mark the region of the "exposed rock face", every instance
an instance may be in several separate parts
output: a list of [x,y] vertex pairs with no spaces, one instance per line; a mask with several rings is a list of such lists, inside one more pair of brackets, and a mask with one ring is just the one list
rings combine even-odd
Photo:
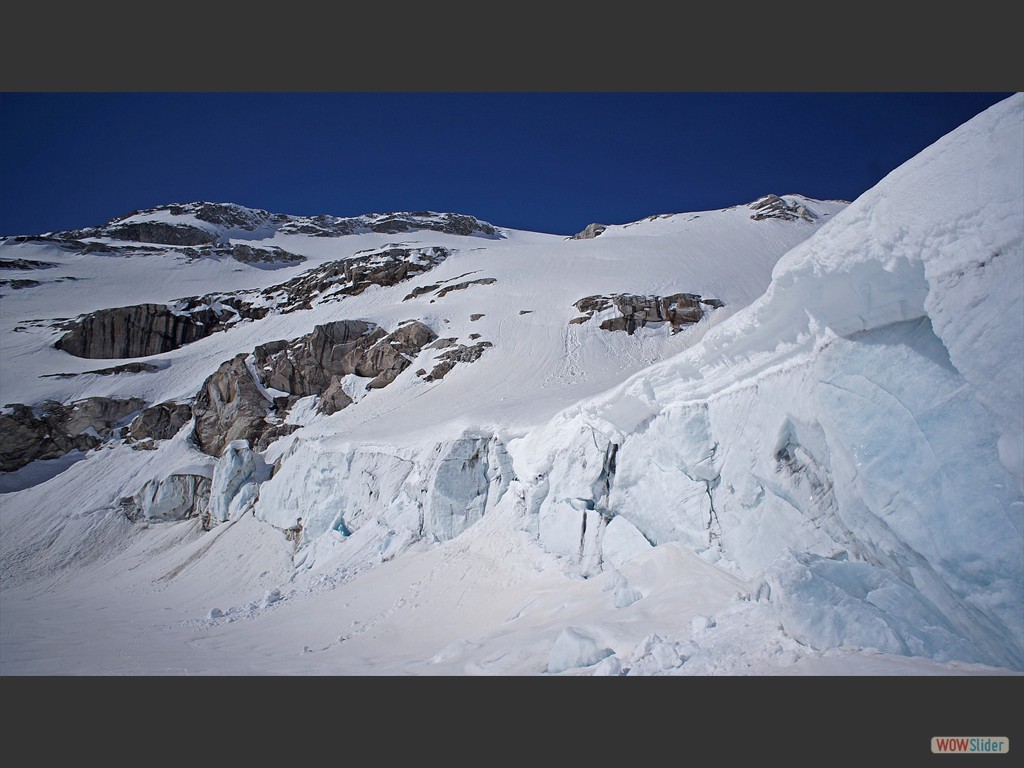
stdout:
[[[0,259],[0,269],[8,269],[23,270],[56,268],[59,265],[55,263],[28,259],[6,259]],[[50,238],[38,237],[40,238],[27,238],[17,237],[12,239],[18,241],[22,241],[29,239],[46,241]],[[63,242],[58,240],[57,242]]]
[[280,438],[286,436],[301,428],[302,425],[294,423],[281,423],[273,424],[259,435],[253,447],[255,451],[263,452],[271,443]]
[[608,226],[598,223],[590,223],[585,229],[568,239],[592,239],[598,236],[606,230]]
[[436,334],[428,327],[419,321],[412,321],[402,325],[377,343],[367,351],[364,364],[370,376],[375,371],[375,378],[367,385],[367,389],[383,388],[389,384],[407,367],[423,347],[437,338]]
[[432,329],[417,321],[408,322],[389,334],[375,324],[356,320],[344,320],[315,327],[313,333],[290,342],[279,341],[259,346],[254,352],[256,369],[265,385],[300,397],[330,391],[330,402],[321,406],[331,414],[352,401],[340,389],[340,378],[351,374],[373,378],[366,388],[381,388],[388,384],[409,365],[412,358],[427,344],[437,338]]
[[278,231],[287,234],[297,234],[320,237],[336,237],[354,234],[358,229],[355,223],[355,219],[340,218],[328,215],[316,215],[318,216],[296,217],[281,225]]
[[441,287],[439,283],[437,284],[431,284],[414,288],[413,291],[404,297],[403,301],[405,301],[416,298],[421,295],[427,294],[437,290],[437,289]]
[[443,247],[408,248],[390,245],[361,256],[327,263],[286,282],[263,290],[261,295],[275,300],[279,311],[283,313],[310,308],[314,302],[337,301],[347,296],[358,295],[371,286],[391,286],[431,269],[447,259],[451,252]]
[[41,284],[39,281],[31,279],[21,278],[20,279],[0,280],[0,287],[9,287],[16,290],[37,286]]
[[273,216],[265,210],[249,208],[235,204],[227,203],[196,202],[183,204],[173,204],[165,207],[173,215],[193,214],[197,219],[216,225],[252,231],[270,222]]
[[[432,292],[437,291],[436,297],[441,298],[454,291],[463,290],[473,285],[489,285],[497,282],[496,278],[487,277],[463,282],[442,288],[440,283],[418,287],[405,297],[402,301],[413,299]],[[471,319],[478,319],[484,316],[482,313],[471,317]]]
[[178,315],[165,305],[155,304],[144,304],[132,306],[103,309],[86,315],[76,322],[55,344],[57,348],[81,358],[125,358],[149,356],[175,349],[207,335],[215,324],[216,316],[212,311],[193,315]]
[[294,233],[327,237],[334,237],[369,231],[392,234],[418,230],[428,230],[466,236],[474,235],[496,238],[501,236],[493,226],[468,215],[421,211],[417,212],[398,212],[386,214],[365,214],[357,217],[343,218],[324,215],[309,217],[286,217],[278,231],[285,233]]
[[449,348],[435,359],[440,361],[427,375],[423,377],[425,381],[429,382],[441,379],[454,368],[457,363],[471,363],[479,359],[485,349],[494,346],[490,341],[481,341],[471,346],[459,345]]
[[[92,242],[49,236],[21,237],[7,238],[19,242],[38,241],[56,245],[64,250],[78,251],[83,254],[96,253],[121,257],[149,256],[170,253],[182,254],[188,262],[210,257],[221,258],[230,257],[242,263],[267,265],[272,264],[286,266],[304,261],[306,257],[283,250],[276,246],[255,246],[244,243],[226,244],[215,244],[211,241],[207,242],[178,244],[163,243],[171,247],[157,247],[150,245],[138,244],[137,238],[122,238],[134,244],[129,245],[123,244]],[[18,259],[14,260],[0,260],[0,268],[37,269],[49,268],[59,266],[54,263]],[[119,237],[121,230],[101,228],[87,231],[94,236]],[[205,231],[188,227],[198,233]]]
[[146,221],[120,224],[108,226],[103,234],[116,239],[137,242],[184,246],[202,245],[214,242],[218,239],[218,233],[185,224],[177,224],[155,221]]
[[[230,254],[233,259],[242,263],[253,264],[265,264],[294,263],[304,261],[305,257],[291,253],[275,246],[265,247],[257,247],[239,243],[230,246]],[[212,249],[216,253],[220,249]]]
[[53,429],[52,425],[58,422],[58,418],[47,418],[48,414],[44,413],[37,416],[29,406],[22,404],[13,404],[4,412],[0,413],[0,471],[13,471],[37,459],[55,458],[72,450],[88,450],[97,446],[100,440],[90,435],[79,435],[71,436],[60,430]]
[[342,320],[315,327],[312,333],[289,342],[282,340],[258,346],[254,351],[254,366],[265,386],[300,397],[322,393],[330,386],[332,377],[339,377],[355,373],[359,375],[371,375],[362,365],[367,350],[388,334],[376,324],[358,320]]
[[333,376],[329,385],[322,395],[319,405],[319,412],[329,415],[339,411],[352,404],[353,402],[352,398],[344,391],[341,378],[337,376]]
[[496,278],[492,278],[488,277],[467,281],[446,287],[437,292],[437,298],[441,298],[451,292],[459,290],[463,290],[473,285],[489,285],[497,282]]
[[257,318],[266,315],[266,308],[256,308],[235,298],[193,297],[179,301],[175,306],[159,304],[145,304],[104,309],[85,315],[66,325],[70,329],[55,343],[55,347],[78,357],[91,359],[144,357],[170,351],[202,338],[244,318]]
[[69,406],[65,406],[60,425],[68,434],[79,434],[90,429],[94,430],[103,438],[109,437],[125,418],[145,407],[145,401],[139,398],[132,398],[124,400],[101,397],[92,397],[74,402]]
[[803,204],[787,202],[783,199],[773,194],[769,194],[750,204],[750,208],[756,212],[749,217],[756,221],[773,218],[789,221],[799,218],[809,222],[816,220],[819,216]]
[[573,304],[583,315],[570,320],[570,324],[586,323],[596,314],[615,307],[621,316],[604,319],[600,324],[601,329],[611,331],[625,331],[631,336],[637,328],[653,323],[668,322],[674,334],[684,326],[697,323],[704,316],[704,306],[715,308],[724,306],[719,299],[702,299],[698,294],[680,293],[665,297],[618,294],[607,296],[588,296]]
[[[103,226],[83,228],[56,233],[59,238],[76,239],[88,237],[106,237],[139,242],[189,246],[215,242],[223,229],[240,229],[252,231],[269,222],[272,217],[268,212],[228,203],[193,202],[167,205],[135,211],[113,219]],[[191,218],[214,225],[208,228],[196,226],[187,222]],[[184,221],[174,222],[166,221],[166,215],[186,217]]]
[[[129,213],[111,220],[106,225],[64,231],[48,236],[56,239],[67,240],[96,237],[112,237],[131,241],[185,246],[211,243],[237,229],[251,231],[266,229],[268,235],[276,232],[327,237],[335,237],[367,232],[395,233],[419,230],[428,230],[466,236],[500,238],[501,234],[490,224],[468,215],[425,211],[363,214],[355,217],[338,217],[329,215],[301,216],[278,214],[228,203],[199,202],[165,205]],[[167,221],[168,215],[183,218],[179,221]],[[196,221],[207,223],[210,227],[196,226]]]
[[56,458],[72,450],[90,450],[112,437],[125,418],[145,406],[145,401],[135,398],[124,400],[94,397],[64,405],[54,401],[47,401],[34,408],[21,404],[8,405],[0,414],[0,471],[12,471],[28,464],[35,460]]
[[112,375],[124,373],[136,373],[151,372],[160,370],[159,366],[147,363],[136,362],[121,365],[87,371],[80,373],[65,373],[43,374],[39,378],[73,378],[82,375],[92,374],[101,375]]
[[128,431],[132,439],[141,440],[150,438],[159,440],[168,439],[176,434],[192,417],[192,406],[186,403],[164,402],[145,409],[130,423]]
[[248,355],[241,353],[221,364],[216,372],[205,381],[196,398],[193,408],[195,423],[193,435],[200,450],[210,455],[219,457],[227,444],[235,440],[244,439],[253,444],[270,425],[266,420],[271,404],[254,381],[245,362]]
[[[315,327],[312,333],[291,341],[281,340],[257,346],[251,357],[252,373],[244,353],[224,363],[204,384],[193,407],[195,418],[194,438],[200,450],[217,457],[227,444],[235,440],[243,440],[260,450],[279,437],[298,429],[300,425],[281,423],[282,414],[299,398],[311,395],[321,396],[318,408],[322,413],[331,414],[351,404],[353,400],[344,390],[342,378],[351,374],[371,379],[366,389],[386,387],[405,369],[424,346],[437,338],[432,329],[417,321],[408,321],[389,334],[375,324],[358,320],[343,320]],[[288,393],[270,402],[260,386]],[[272,410],[277,414],[269,419]]]

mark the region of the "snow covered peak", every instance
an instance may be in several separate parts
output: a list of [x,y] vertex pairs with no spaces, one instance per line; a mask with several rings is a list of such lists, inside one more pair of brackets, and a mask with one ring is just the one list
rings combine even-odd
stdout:
[[756,212],[750,216],[756,221],[772,218],[788,221],[799,219],[810,222],[818,218],[818,214],[810,206],[810,200],[801,196],[789,195],[782,197],[773,194],[769,194],[753,202],[748,206]]
[[370,213],[354,217],[316,216],[284,216],[279,230],[283,233],[329,237],[372,232],[389,234],[425,230],[465,236],[478,236],[497,239],[503,235],[495,227],[472,216],[453,213],[440,213],[429,211],[412,212]]
[[226,228],[235,228],[252,231],[265,224],[274,217],[266,210],[249,208],[233,203],[215,203],[198,201],[184,204],[169,204],[134,212],[111,220],[106,226],[143,221],[164,221],[167,216],[176,217],[191,217],[198,221]]
[[174,203],[136,211],[115,218],[103,225],[55,233],[55,237],[66,240],[97,238],[169,245],[200,245],[226,241],[231,238],[250,240],[272,238],[276,233],[323,237],[334,237],[373,232],[388,234],[424,230],[464,236],[474,236],[495,239],[504,236],[493,225],[466,214],[426,211],[361,214],[352,218],[327,215],[306,216],[275,213],[234,204],[197,201],[189,203]]

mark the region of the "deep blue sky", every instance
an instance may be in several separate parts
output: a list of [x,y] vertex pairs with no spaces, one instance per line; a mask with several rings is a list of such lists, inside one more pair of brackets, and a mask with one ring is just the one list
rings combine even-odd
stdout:
[[165,93],[28,93],[0,92],[0,235],[33,234],[99,224],[139,208],[198,200],[237,203],[278,213],[351,215],[402,210],[466,212],[497,225],[567,235],[593,222],[626,223],[654,214],[715,209],[748,202],[768,192],[852,200],[913,155],[1009,93]]

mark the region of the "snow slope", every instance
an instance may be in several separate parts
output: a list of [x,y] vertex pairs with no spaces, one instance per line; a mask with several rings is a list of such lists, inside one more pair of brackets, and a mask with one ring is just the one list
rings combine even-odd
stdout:
[[[258,453],[234,443],[219,460],[198,452],[185,429],[150,452],[114,440],[50,478],[34,464],[12,474],[0,500],[1,674],[398,674],[407,675],[886,674],[1019,674],[1024,664],[1024,353],[1024,262],[1022,95],[990,109],[914,158],[850,205],[785,195],[818,216],[754,220],[752,207],[653,217],[581,241],[504,229],[487,238],[425,229],[315,237],[253,217],[253,230],[216,232],[305,257],[270,268],[223,258],[189,258],[178,249],[122,257],[64,250],[42,241],[4,242],[0,256],[55,265],[10,273],[41,284],[0,291],[3,402],[70,401],[92,396],[190,400],[219,363],[268,341],[297,338],[327,321],[363,318],[390,330],[409,318],[468,345],[472,333],[494,345],[431,383],[414,374],[437,353],[426,349],[386,388],[366,392],[349,380],[356,403],[327,417],[300,399],[287,418],[302,427]],[[450,249],[442,263],[406,282],[242,323],[144,361],[158,366],[147,373],[56,377],[109,365],[55,350],[54,306],[66,318],[100,308],[275,286],[326,263],[395,244]],[[676,335],[662,324],[627,333],[600,330],[598,319],[571,325],[577,300],[596,294],[670,295],[683,291],[725,303]],[[211,530],[194,518],[172,522],[128,520],[119,500],[185,469],[211,479]],[[442,296],[414,289],[494,277]]]

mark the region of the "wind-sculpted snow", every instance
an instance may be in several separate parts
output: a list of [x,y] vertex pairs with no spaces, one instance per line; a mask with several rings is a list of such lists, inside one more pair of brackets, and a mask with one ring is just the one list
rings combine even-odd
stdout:
[[[892,174],[778,263],[765,297],[712,330],[694,347],[637,375],[610,394],[566,410],[548,425],[508,446],[519,477],[532,478],[537,532],[542,545],[569,558],[583,575],[597,572],[606,520],[626,519],[654,544],[677,540],[752,578],[768,570],[771,596],[792,635],[815,647],[873,647],[896,653],[1024,667],[1024,512],[1019,455],[1024,378],[1021,372],[1024,205],[1021,130],[1023,96],[1017,96],[979,116]],[[615,472],[606,501],[595,491],[610,446],[617,446]],[[978,343],[981,332],[991,332],[1002,344]]]

